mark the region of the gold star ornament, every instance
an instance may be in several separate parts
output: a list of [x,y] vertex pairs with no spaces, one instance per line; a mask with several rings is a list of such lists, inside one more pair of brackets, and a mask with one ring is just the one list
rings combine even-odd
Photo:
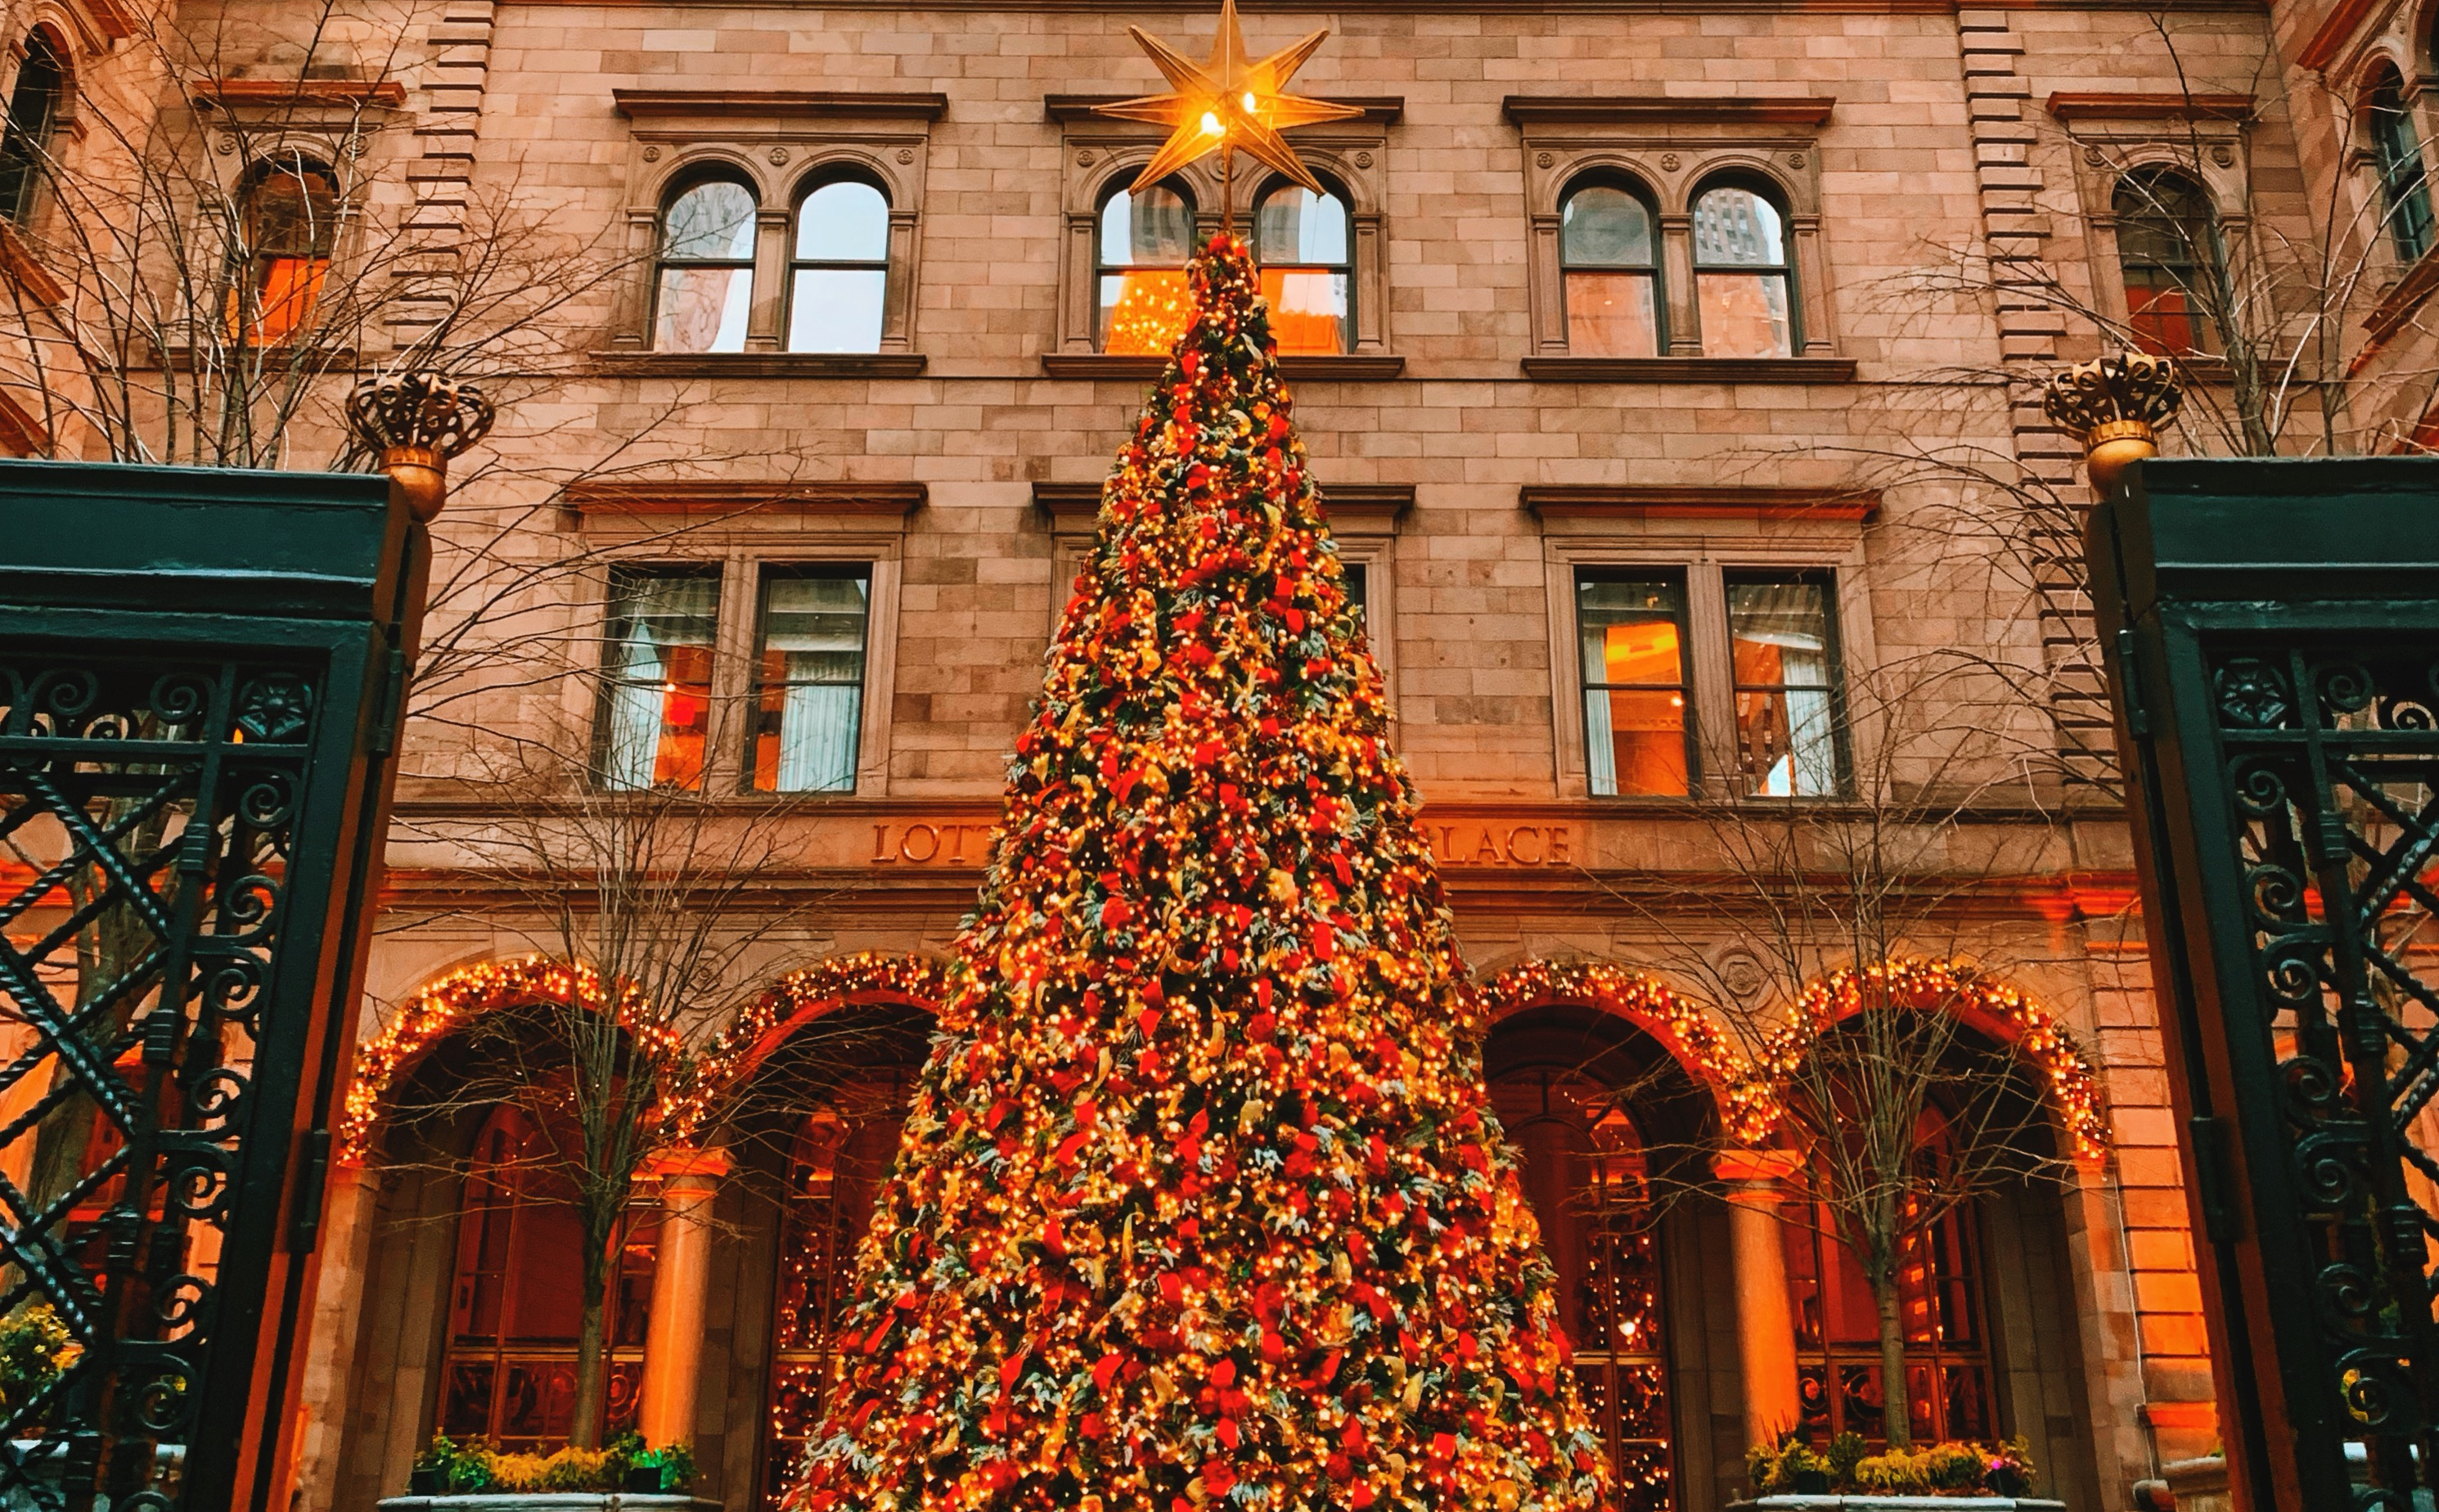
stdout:
[[1131,185],[1138,192],[1211,151],[1239,149],[1315,194],[1326,192],[1280,133],[1295,127],[1361,116],[1361,108],[1283,93],[1287,81],[1329,35],[1326,27],[1258,62],[1248,61],[1234,0],[1225,0],[1209,59],[1199,66],[1175,49],[1131,26],[1128,31],[1169,81],[1173,92],[1097,106],[1095,114],[1169,126],[1172,133]]

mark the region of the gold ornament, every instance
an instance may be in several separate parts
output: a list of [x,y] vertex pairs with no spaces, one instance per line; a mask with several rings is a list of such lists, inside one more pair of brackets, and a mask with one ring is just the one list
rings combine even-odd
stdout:
[[2044,412],[2053,422],[2087,447],[2087,470],[2093,488],[2104,495],[2114,491],[2127,465],[2157,454],[2157,433],[2174,422],[2181,404],[2181,394],[2171,360],[2139,352],[2120,352],[2078,365],[2051,378],[2045,388]]
[[1301,126],[1361,116],[1361,108],[1283,93],[1286,82],[1329,34],[1326,27],[1255,62],[1248,60],[1233,0],[1225,0],[1209,59],[1200,65],[1136,27],[1128,30],[1171,84],[1173,93],[1133,98],[1095,108],[1096,115],[1169,126],[1171,135],[1130,186],[1137,193],[1216,149],[1225,155],[1238,148],[1314,194],[1326,192],[1279,133]]

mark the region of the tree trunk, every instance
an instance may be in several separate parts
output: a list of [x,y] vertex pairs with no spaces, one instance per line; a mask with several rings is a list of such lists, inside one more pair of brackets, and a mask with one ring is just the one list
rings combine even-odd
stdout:
[[1910,1401],[1907,1386],[1905,1350],[1897,1277],[1893,1268],[1888,1273],[1869,1278],[1878,1307],[1885,1430],[1888,1448],[1895,1452],[1912,1450]]
[[573,1411],[569,1439],[571,1447],[583,1450],[599,1449],[602,1440],[606,1375],[605,1343],[605,1305],[610,1248],[607,1243],[588,1243],[582,1279],[582,1307],[577,1352]]

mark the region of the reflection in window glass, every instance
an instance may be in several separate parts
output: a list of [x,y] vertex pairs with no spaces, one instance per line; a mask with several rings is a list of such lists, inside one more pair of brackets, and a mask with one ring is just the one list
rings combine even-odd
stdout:
[[336,237],[340,199],[336,177],[318,162],[293,156],[258,165],[250,176],[243,204],[245,246],[253,263],[250,288],[231,294],[253,300],[251,311],[232,311],[231,329],[243,331],[245,340],[265,345],[287,340],[307,327],[326,276]]
[[752,758],[754,787],[762,791],[789,792],[850,792],[855,789],[869,597],[868,567],[775,570],[765,579]]
[[1111,196],[1102,208],[1096,243],[1097,330],[1101,350],[1113,354],[1168,354],[1191,317],[1191,298],[1184,271],[1194,239],[1194,209],[1191,200],[1174,185],[1164,182],[1139,193],[1124,190]]
[[2433,218],[2420,136],[2402,99],[2398,79],[2391,72],[2374,87],[2369,107],[2369,133],[2379,177],[2385,216],[2399,260],[2407,265],[2418,260],[2432,245]]
[[2127,177],[2113,196],[2121,264],[2135,346],[2154,354],[2187,355],[2211,350],[2215,326],[2208,312],[2217,260],[2217,237],[2212,205],[2200,187],[2181,174],[2160,172]]
[[1352,285],[1347,212],[1341,199],[1290,185],[1275,188],[1264,196],[1256,209],[1255,240],[1263,293],[1270,305],[1272,328],[1280,352],[1336,354],[1351,349],[1350,289]]
[[887,201],[876,187],[858,181],[841,181],[823,186],[807,198],[799,211],[792,266],[789,350],[806,352],[878,352],[882,335],[889,233]]
[[40,184],[52,168],[52,151],[67,80],[66,69],[48,27],[37,27],[23,37],[24,52],[0,127],[0,216],[24,230],[29,223]]
[[1576,189],[1567,197],[1561,214],[1559,243],[1570,355],[1645,358],[1658,354],[1661,343],[1650,216],[1642,201],[1621,187],[1597,184]]
[[1785,357],[1793,354],[1789,287],[1783,222],[1778,207],[1753,190],[1728,187],[1710,189],[1697,201],[1693,222],[1694,258],[1703,350],[1706,356],[1735,358]]
[[722,181],[697,186],[672,201],[664,215],[656,286],[654,348],[677,352],[736,352],[743,349],[752,294],[756,205],[752,193],[739,184]]
[[1828,584],[1820,578],[1730,580],[1726,586],[1735,685],[1735,708],[1739,772],[1748,793],[1768,796],[1832,796],[1843,791],[1836,724],[1836,674]]
[[718,578],[695,569],[619,568],[613,571],[599,745],[600,781],[607,788],[628,790],[655,786],[700,788],[709,714],[712,654],[719,596]]
[[1577,602],[1590,791],[1595,795],[1684,795],[1690,791],[1683,649],[1684,592],[1682,581],[1646,576],[1587,572],[1577,575]]

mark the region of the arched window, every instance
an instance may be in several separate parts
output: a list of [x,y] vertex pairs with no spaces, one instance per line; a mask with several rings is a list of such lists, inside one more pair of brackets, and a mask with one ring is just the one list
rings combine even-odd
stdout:
[[880,350],[886,291],[889,233],[889,204],[879,187],[858,179],[839,179],[821,185],[806,197],[798,209],[791,269],[789,351],[868,354]]
[[2382,74],[2371,91],[2368,112],[2369,135],[2380,181],[2383,214],[2400,261],[2411,265],[2431,248],[2433,221],[2419,133],[2403,101],[2398,77],[2391,70]]
[[[2000,1432],[1994,1402],[1981,1246],[1975,1209],[1961,1203],[1949,1208],[1903,1253],[1898,1269],[1899,1306],[1905,1335],[1911,1429],[1917,1446],[1949,1439],[1987,1441]],[[1886,1406],[1881,1376],[1877,1306],[1861,1267],[1849,1249],[1832,1237],[1833,1222],[1825,1209],[1814,1220],[1782,1223],[1797,1344],[1800,1426],[1814,1442],[1850,1431],[1872,1442],[1886,1439]],[[1927,1108],[1917,1130],[1921,1158],[1935,1164],[1950,1158],[1947,1119]]]
[[1263,293],[1270,305],[1272,328],[1281,353],[1337,354],[1350,350],[1353,343],[1351,227],[1345,202],[1334,192],[1316,193],[1294,184],[1280,184],[1268,190],[1256,204],[1255,240]]
[[2218,235],[2213,205],[2205,189],[2179,172],[2156,170],[2127,175],[2113,195],[2119,254],[2130,323],[2137,347],[2155,354],[2189,355],[2212,350],[2216,343],[2216,297],[2220,266]]
[[1098,303],[1097,338],[1101,351],[1113,354],[1167,354],[1191,317],[1191,300],[1184,267],[1193,250],[1196,210],[1190,195],[1172,179],[1137,192],[1122,188],[1110,196],[1101,206],[1095,242],[1095,277]]
[[1544,1066],[1508,1068],[1492,1076],[1488,1092],[1505,1131],[1521,1156],[1520,1178],[1558,1277],[1558,1322],[1575,1346],[1574,1365],[1598,1429],[1611,1453],[1621,1512],[1664,1512],[1674,1504],[1670,1414],[1656,1222],[1646,1180],[1645,1141],[1611,1089],[1577,1071]]
[[[478,1134],[462,1206],[436,1429],[454,1439],[493,1439],[506,1449],[550,1451],[565,1442],[573,1426],[577,1348],[581,1311],[582,1236],[565,1176],[551,1167],[550,1144],[517,1110],[504,1106],[493,1112]],[[606,1378],[604,1432],[613,1433],[632,1425],[636,1407],[657,1235],[649,1210],[643,1210],[622,1235],[605,1304]]]
[[32,216],[40,185],[52,160],[53,140],[66,92],[67,72],[62,53],[48,29],[36,27],[26,39],[25,54],[8,100],[5,125],[0,125],[0,216],[22,229]]
[[1696,199],[1693,220],[1693,251],[1702,346],[1705,356],[1732,358],[1790,357],[1793,353],[1793,295],[1784,217],[1778,205],[1751,187],[1730,185],[1708,188]]
[[662,217],[655,292],[654,349],[698,353],[742,351],[744,346],[752,292],[757,206],[751,189],[732,180],[712,180],[684,190],[669,202]]
[[1644,199],[1615,183],[1594,182],[1576,187],[1563,200],[1560,215],[1559,248],[1569,353],[1576,356],[1649,357],[1658,355],[1664,345],[1652,216]]
[[249,342],[267,345],[288,340],[309,325],[326,277],[336,239],[340,204],[337,177],[327,166],[298,154],[257,164],[247,174],[240,205],[246,276],[232,294],[231,329]]

